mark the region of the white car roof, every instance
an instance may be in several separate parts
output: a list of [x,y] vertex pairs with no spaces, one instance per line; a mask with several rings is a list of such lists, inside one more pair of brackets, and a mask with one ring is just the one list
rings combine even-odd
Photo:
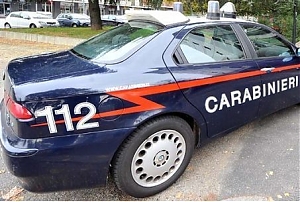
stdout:
[[167,25],[182,23],[188,22],[189,20],[189,18],[188,18],[181,13],[177,11],[166,11],[146,10],[130,10],[125,12],[125,14],[128,21],[135,20],[143,20],[155,22],[168,26]]
[[194,17],[192,16],[188,17],[177,11],[164,11],[144,10],[129,10],[131,11],[126,11],[125,15],[126,15],[128,21],[135,20],[145,20],[159,23],[165,25],[165,26],[177,24],[194,23],[216,22],[245,22],[247,21],[241,19],[227,18],[220,18],[220,20],[214,20],[208,19],[205,17]]
[[220,18],[220,20],[214,20],[208,19],[205,17],[191,17],[188,19],[190,19],[189,23],[194,23],[201,22],[199,23],[212,22],[247,22],[246,20],[235,18]]

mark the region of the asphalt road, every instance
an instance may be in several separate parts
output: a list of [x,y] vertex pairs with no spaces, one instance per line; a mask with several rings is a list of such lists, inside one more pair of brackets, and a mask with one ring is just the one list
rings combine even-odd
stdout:
[[[218,138],[203,147],[196,150],[190,164],[181,178],[167,190],[161,193],[151,197],[143,199],[135,199],[119,192],[110,178],[106,187],[91,189],[38,194],[29,192],[22,190],[15,177],[8,173],[3,163],[2,156],[0,159],[0,198],[8,198],[9,193],[13,196],[9,200],[39,200],[43,201],[50,200],[118,200],[148,200],[152,201],[161,200],[269,200],[300,201],[299,190],[299,161],[300,105],[294,106],[253,122],[224,137]],[[45,45],[19,41],[15,42],[8,41],[0,38],[0,73],[10,59],[20,56],[63,49],[67,47]],[[3,97],[3,88],[2,81],[0,81],[0,98]]]

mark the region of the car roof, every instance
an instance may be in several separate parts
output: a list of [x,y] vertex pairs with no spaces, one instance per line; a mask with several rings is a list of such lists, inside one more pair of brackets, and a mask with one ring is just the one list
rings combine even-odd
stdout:
[[197,23],[221,22],[249,22],[247,21],[242,19],[234,18],[221,18],[217,20],[215,19],[208,19],[205,17],[189,16],[189,17],[182,14],[181,12],[177,11],[160,11],[146,10],[148,11],[142,10],[135,10],[127,12],[126,13],[126,18],[130,21],[149,21],[157,23],[166,26],[166,27],[178,25],[185,25]]
[[189,19],[181,13],[177,11],[166,11],[146,10],[133,10],[125,13],[128,21],[133,21],[137,20],[144,21],[150,21],[158,23],[163,25],[166,26],[174,24],[180,24],[185,23],[189,21]]

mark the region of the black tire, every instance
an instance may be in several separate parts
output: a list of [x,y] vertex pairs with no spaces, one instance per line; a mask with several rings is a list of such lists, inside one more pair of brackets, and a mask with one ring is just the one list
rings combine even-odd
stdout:
[[4,28],[11,28],[11,25],[9,23],[5,23],[4,26]]
[[38,27],[34,24],[30,24],[29,28],[36,28]]
[[77,24],[73,23],[75,24],[72,24],[72,27],[77,27]]
[[164,116],[150,121],[140,127],[126,140],[116,154],[113,163],[112,174],[118,188],[131,196],[139,198],[150,196],[158,193],[164,190],[174,183],[183,173],[190,161],[195,147],[195,137],[191,128],[183,119],[175,116]]

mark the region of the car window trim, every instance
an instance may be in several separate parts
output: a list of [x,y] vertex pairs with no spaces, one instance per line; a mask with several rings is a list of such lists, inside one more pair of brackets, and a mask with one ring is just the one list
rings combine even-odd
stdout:
[[204,64],[204,65],[216,63],[220,63],[220,61],[211,62],[199,63],[189,63],[180,46],[180,45],[185,37],[191,32],[196,29],[206,27],[222,25],[229,25],[232,29],[232,30],[239,41],[242,47],[245,58],[243,59],[237,59],[225,61],[221,61],[224,62],[230,62],[243,60],[252,59],[252,58],[249,52],[245,47],[244,49],[244,44],[242,40],[243,40],[239,35],[239,30],[235,30],[237,26],[233,26],[237,23],[231,22],[224,22],[220,23],[216,22],[216,23],[205,24],[201,24],[193,27],[189,29],[186,33],[182,38],[178,44],[173,54],[178,50],[178,52],[180,55],[184,63],[179,63],[179,64],[174,61],[177,66],[186,66],[195,65]]
[[[240,30],[241,31],[239,31],[241,35],[244,39],[247,44],[247,46],[251,52],[253,59],[259,59],[272,58],[275,56],[269,57],[258,57],[258,56],[252,43],[247,35],[244,31],[242,27],[242,25],[248,25],[259,26],[265,29],[270,31],[270,32],[274,34],[281,39],[281,40],[284,44],[288,46],[292,49],[293,49],[294,54],[296,55],[296,46],[288,40],[281,34],[267,26],[262,24],[253,23],[247,22],[240,22],[238,27],[236,28]],[[278,57],[280,57],[279,55]]]
[[242,47],[244,50],[244,51],[246,58],[250,59],[254,59],[257,58],[257,55],[251,41],[250,40],[244,31],[241,25],[242,24],[254,24],[252,23],[246,23],[248,22],[242,23],[244,22],[240,23],[234,23],[232,26],[237,35],[239,40],[240,40]]

